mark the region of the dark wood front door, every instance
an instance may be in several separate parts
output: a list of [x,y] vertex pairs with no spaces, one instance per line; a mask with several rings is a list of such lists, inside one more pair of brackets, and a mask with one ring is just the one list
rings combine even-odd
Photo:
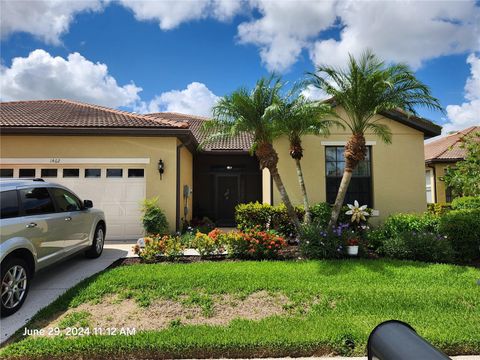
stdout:
[[239,203],[240,197],[240,190],[239,192],[240,185],[239,176],[234,174],[230,175],[217,174],[216,179],[216,222],[218,226],[235,226],[235,206]]

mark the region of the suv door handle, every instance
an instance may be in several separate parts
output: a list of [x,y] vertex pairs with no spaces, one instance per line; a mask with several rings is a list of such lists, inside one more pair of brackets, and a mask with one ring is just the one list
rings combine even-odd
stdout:
[[66,221],[70,221],[73,219],[69,216],[67,216],[67,218],[66,216],[64,220]]
[[36,224],[38,223],[33,223],[33,222],[28,224],[27,223],[26,228],[31,228],[39,226]]

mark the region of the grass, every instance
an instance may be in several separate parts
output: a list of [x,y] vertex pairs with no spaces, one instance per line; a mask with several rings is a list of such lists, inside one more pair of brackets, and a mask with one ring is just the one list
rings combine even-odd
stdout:
[[282,293],[289,298],[288,315],[268,317],[259,321],[235,320],[227,326],[184,325],[174,320],[167,329],[159,331],[140,332],[132,336],[92,336],[76,338],[27,338],[12,344],[1,350],[0,357],[38,358],[51,359],[83,356],[87,358],[119,358],[133,354],[138,358],[234,356],[293,356],[334,353],[349,355],[363,355],[370,331],[380,322],[391,319],[402,320],[412,325],[419,334],[450,355],[480,353],[480,287],[476,283],[480,276],[478,269],[453,265],[387,260],[267,262],[223,262],[180,264],[158,264],[123,266],[102,273],[79,284],[37,315],[28,327],[32,329],[43,320],[86,302],[100,302],[103,297],[113,294],[134,299],[142,306],[147,306],[154,300],[160,298],[177,300],[182,298],[185,305],[194,304],[201,307],[207,316],[212,310],[212,295],[229,294],[241,299],[255,292],[264,290],[270,293]]

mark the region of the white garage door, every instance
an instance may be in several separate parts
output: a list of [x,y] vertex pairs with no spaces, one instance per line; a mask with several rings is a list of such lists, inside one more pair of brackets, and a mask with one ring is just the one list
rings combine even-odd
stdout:
[[13,164],[9,166],[2,161],[2,175],[11,175],[9,169],[13,169],[12,176],[22,178],[41,177],[48,181],[61,184],[69,188],[79,196],[82,200],[87,199],[92,200],[95,208],[103,209],[107,224],[107,239],[115,240],[138,239],[142,234],[140,203],[146,196],[145,159],[139,159],[136,163],[127,165],[123,164],[59,164],[55,165],[49,164],[42,165],[34,164]]

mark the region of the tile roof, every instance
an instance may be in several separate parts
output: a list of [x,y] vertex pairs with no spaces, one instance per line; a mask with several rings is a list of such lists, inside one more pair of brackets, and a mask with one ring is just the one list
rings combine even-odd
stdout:
[[[207,139],[209,133],[202,131],[202,126],[205,121],[209,120],[209,118],[200,116],[190,115],[172,112],[161,112],[157,113],[147,114],[151,116],[174,121],[181,121],[188,122],[190,130],[197,141],[200,144]],[[202,145],[202,151],[213,151],[230,150],[247,151],[253,146],[253,136],[249,133],[245,132],[231,139],[223,139]]]
[[440,138],[424,145],[425,159],[426,162],[441,162],[456,161],[465,158],[465,150],[460,147],[462,139],[467,135],[475,132],[480,131],[480,126],[473,126],[468,128]]
[[37,128],[48,127],[60,128],[64,127],[73,128],[175,128],[177,129],[188,128],[188,123],[182,121],[171,119],[161,119],[154,117],[127,112],[65,99],[57,99],[53,100],[40,100],[26,101],[0,102],[0,126],[12,128],[33,127]]

